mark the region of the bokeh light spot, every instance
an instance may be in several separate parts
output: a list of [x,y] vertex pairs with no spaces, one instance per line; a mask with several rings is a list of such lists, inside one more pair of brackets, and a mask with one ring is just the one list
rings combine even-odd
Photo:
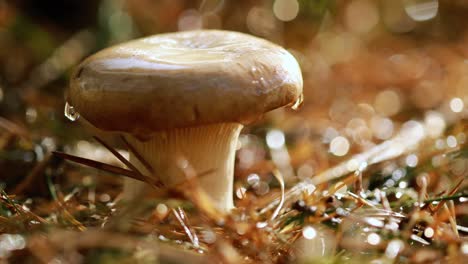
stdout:
[[450,108],[453,112],[458,113],[462,112],[464,107],[464,103],[463,100],[457,97],[458,98],[455,98],[451,99],[450,104]]
[[294,19],[295,19],[298,14],[299,10],[299,4],[297,0],[276,0],[274,3],[273,7],[273,11],[275,15],[279,20],[284,21],[290,21]]
[[266,141],[268,146],[273,149],[278,149],[283,147],[285,143],[285,137],[284,133],[280,130],[272,130],[268,132],[266,136]]
[[410,154],[412,155],[408,155],[405,160],[407,166],[412,167],[416,167],[418,163],[418,157],[414,154]]
[[302,233],[304,238],[309,239],[309,240],[313,239],[317,236],[317,232],[314,228],[310,226],[306,226],[305,228],[304,226]]
[[374,233],[372,233],[367,236],[367,242],[372,245],[378,245],[380,243],[381,239],[381,238],[378,234]]
[[347,7],[345,12],[345,22],[349,29],[353,32],[362,34],[367,33],[373,29],[377,24],[379,20],[379,12],[375,1],[365,0],[355,0],[350,3]]
[[333,155],[338,156],[343,156],[347,154],[349,150],[350,146],[349,140],[344,137],[340,136],[338,136],[331,141],[329,150]]
[[393,259],[401,252],[404,246],[404,242],[396,239],[389,242],[386,249],[385,254],[388,258]]
[[400,97],[399,96],[395,91],[391,90],[386,90],[381,92],[376,96],[376,97],[374,105],[376,110],[381,114],[384,116],[392,116],[396,114],[400,111],[401,107]]

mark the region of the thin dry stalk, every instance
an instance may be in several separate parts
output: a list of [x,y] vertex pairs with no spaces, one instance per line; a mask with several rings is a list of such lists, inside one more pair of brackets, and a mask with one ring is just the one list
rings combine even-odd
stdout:
[[182,208],[178,207],[177,209],[172,208],[172,211],[174,215],[184,230],[191,242],[194,248],[199,248],[199,241],[198,237],[193,229],[191,228],[185,213]]
[[96,136],[92,137],[97,141],[109,151],[121,162],[128,168],[135,173],[139,175],[139,178],[144,178],[143,174],[129,161],[124,157],[115,149],[109,145],[103,140]]
[[127,177],[153,185],[152,182],[154,181],[150,177],[141,175],[133,171],[119,167],[100,162],[76,156],[61,152],[55,151],[52,153],[58,156],[58,157],[90,167],[100,170],[115,174],[121,175]]

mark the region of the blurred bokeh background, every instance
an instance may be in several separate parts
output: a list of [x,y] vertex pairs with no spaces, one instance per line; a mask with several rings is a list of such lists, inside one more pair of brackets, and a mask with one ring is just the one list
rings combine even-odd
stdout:
[[[1,0],[0,7],[0,112],[2,127],[15,130],[30,138],[34,143],[24,147],[24,153],[13,153],[0,161],[1,171],[14,174],[7,177],[2,172],[2,181],[15,181],[29,169],[42,154],[61,146],[76,147],[73,142],[79,141],[83,147],[90,136],[77,125],[73,125],[62,115],[70,70],[85,57],[102,48],[134,38],[165,32],[205,28],[241,31],[268,39],[287,48],[300,61],[304,78],[304,105],[297,113],[279,110],[256,128],[279,127],[278,131],[270,137],[282,141],[286,133],[290,137],[287,141],[299,153],[286,176],[298,175],[308,177],[342,157],[352,152],[359,152],[393,136],[402,123],[411,119],[431,119],[435,129],[443,130],[447,122],[452,122],[455,114],[465,116],[468,102],[468,42],[467,23],[468,5],[465,1],[433,0],[397,0],[393,1],[361,0],[346,1],[316,0],[210,0],[196,1],[174,0],[105,0],[97,1],[69,0],[65,1]],[[238,165],[248,167],[268,155],[241,149]],[[1,144],[13,143],[5,138]],[[426,110],[437,110],[427,115]]]
[[[453,126],[468,116],[468,1],[459,0],[91,0],[0,0],[0,183],[8,192],[25,196],[50,198],[50,185],[70,191],[77,184],[96,191],[97,197],[87,193],[86,199],[108,203],[120,193],[120,185],[114,178],[96,175],[96,170],[64,169],[63,162],[49,155],[52,150],[62,150],[97,160],[116,163],[106,150],[93,141],[88,131],[63,116],[69,73],[83,58],[105,47],[131,39],[166,32],[199,29],[221,29],[239,31],[265,38],[285,47],[297,58],[303,71],[304,85],[304,101],[300,110],[281,109],[268,114],[264,120],[245,129],[241,137],[236,164],[237,187],[254,182],[256,195],[261,197],[277,186],[271,171],[273,165],[280,169],[287,183],[307,178],[391,138],[412,119],[424,124],[426,136],[437,138],[437,149],[453,148],[465,143],[466,137],[462,129],[455,129],[448,135],[441,137],[446,128]],[[387,165],[387,172],[396,174],[418,165],[418,156],[413,154]],[[468,158],[462,157],[449,168],[458,177],[466,177],[468,173]],[[399,184],[401,176],[381,183],[388,187],[406,187],[409,183]],[[440,191],[448,186],[438,182],[432,191]],[[433,160],[435,167],[440,160]]]

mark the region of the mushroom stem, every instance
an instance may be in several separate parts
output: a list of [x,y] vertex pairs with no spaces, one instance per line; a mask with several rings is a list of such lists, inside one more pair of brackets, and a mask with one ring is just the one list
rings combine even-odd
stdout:
[[[198,174],[210,172],[198,178],[199,185],[212,199],[215,207],[222,212],[228,212],[234,207],[233,200],[233,177],[235,153],[239,134],[243,126],[238,123],[220,123],[204,126],[183,128],[157,132],[148,140],[143,141],[131,136],[127,136],[127,140],[133,145],[136,150],[152,167],[156,175],[163,184],[169,187],[184,182],[187,176],[184,172],[180,162],[181,158],[186,160]],[[130,179],[125,182],[124,197],[133,197],[137,193],[149,188],[136,181]],[[149,175],[151,175],[135,156],[131,155],[130,160],[138,169]]]

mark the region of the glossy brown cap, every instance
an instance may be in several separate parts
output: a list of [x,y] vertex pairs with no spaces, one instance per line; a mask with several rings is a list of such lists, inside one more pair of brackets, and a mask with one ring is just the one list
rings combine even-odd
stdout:
[[298,63],[291,54],[279,46],[262,39],[245,34],[236,32],[213,30],[201,30],[157,35],[132,41],[105,49],[88,58],[76,68],[71,80],[68,101],[84,118],[100,129],[114,131],[121,131],[143,136],[155,131],[225,122],[235,122],[244,123],[257,118],[264,113],[279,107],[293,104],[301,98],[303,81]]

